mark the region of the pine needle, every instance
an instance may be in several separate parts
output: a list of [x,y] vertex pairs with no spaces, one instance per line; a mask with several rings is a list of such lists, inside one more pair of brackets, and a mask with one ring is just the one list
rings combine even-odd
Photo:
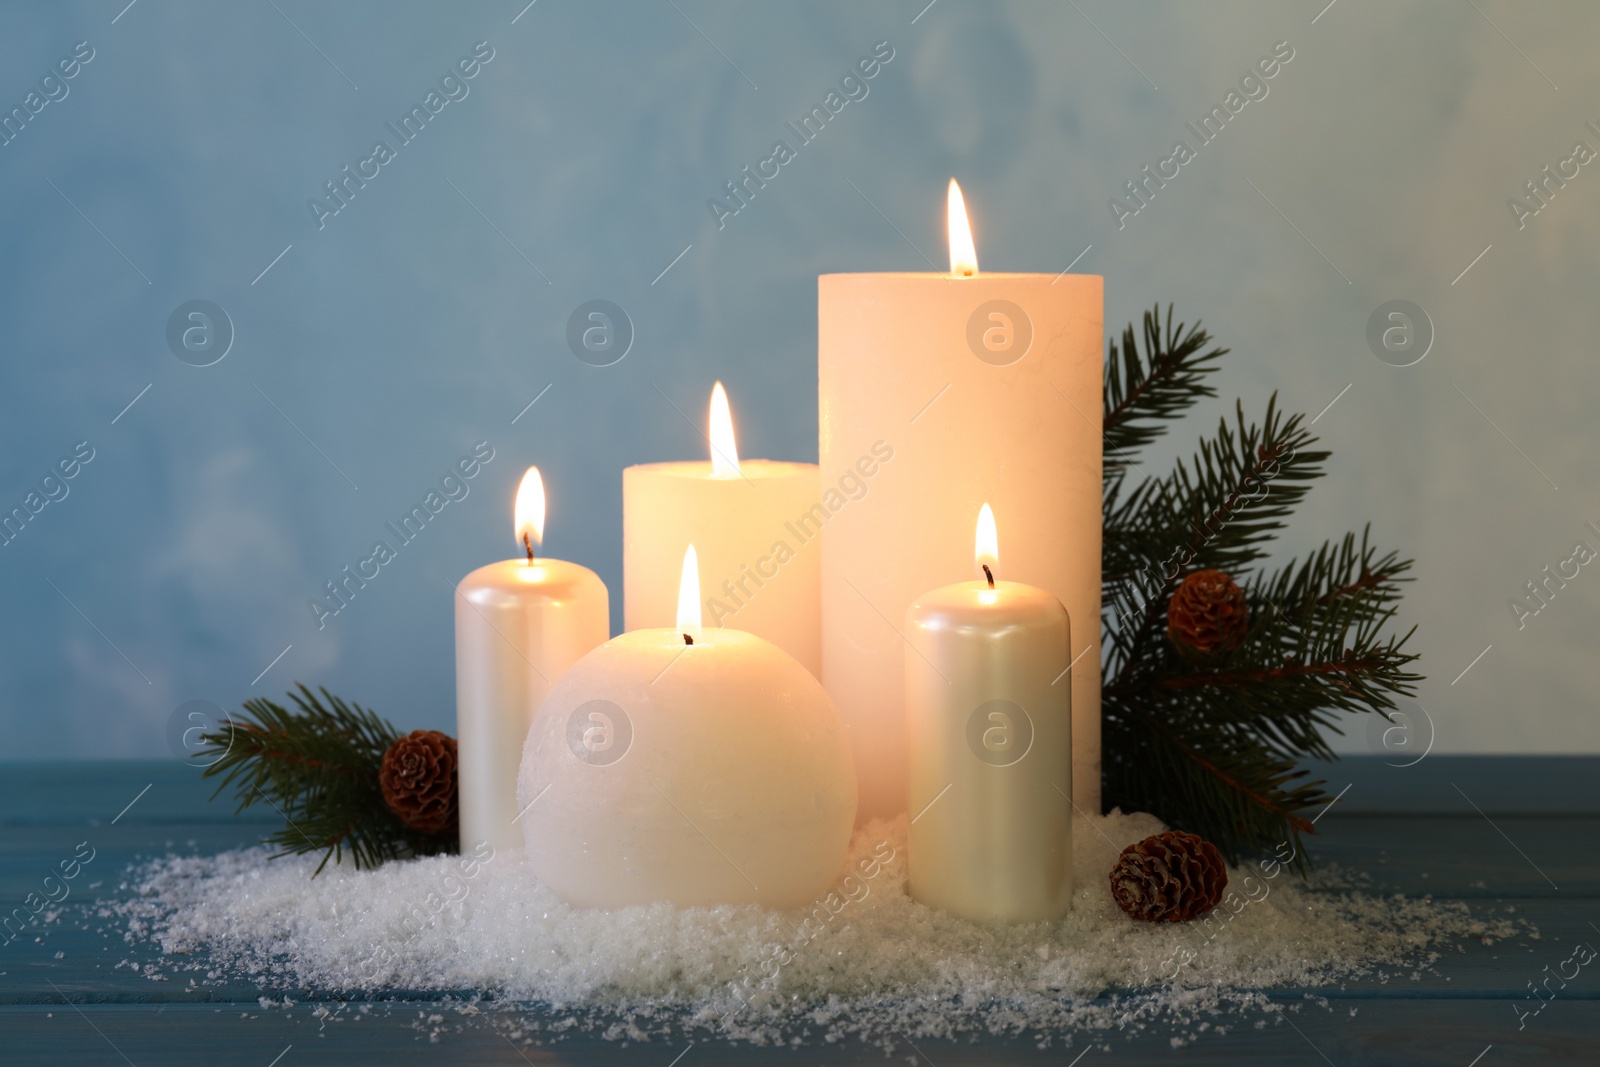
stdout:
[[[1301,415],[1284,415],[1273,396],[1260,423],[1247,421],[1242,405],[1169,474],[1125,492],[1124,477],[1142,449],[1199,400],[1216,394],[1204,380],[1227,349],[1205,350],[1212,340],[1199,326],[1162,324],[1159,307],[1145,315],[1142,354],[1132,324],[1110,349],[1106,372],[1102,628],[1105,660],[1102,699],[1106,806],[1152,812],[1164,822],[1210,839],[1230,862],[1292,842],[1298,869],[1307,869],[1300,837],[1314,828],[1301,813],[1329,799],[1300,766],[1307,758],[1334,759],[1326,735],[1340,731],[1345,714],[1387,713],[1423,679],[1407,668],[1418,657],[1404,649],[1411,633],[1395,634],[1400,588],[1411,563],[1348,534],[1296,563],[1270,571],[1257,570],[1327,460]],[[1166,634],[1168,601],[1185,576],[1203,568],[1227,571],[1246,592],[1252,626],[1238,651],[1198,664],[1178,655]]]
[[371,711],[344,701],[321,688],[320,697],[301,684],[289,695],[298,711],[259,697],[244,703],[244,715],[201,737],[201,754],[213,758],[203,775],[221,779],[213,798],[233,786],[240,810],[264,802],[282,814],[286,825],[266,838],[285,855],[323,851],[323,858],[316,871],[319,875],[330,860],[338,863],[347,851],[357,869],[375,867],[390,859],[457,851],[456,834],[424,834],[408,828],[386,807],[378,777],[384,754],[399,735],[389,723]]

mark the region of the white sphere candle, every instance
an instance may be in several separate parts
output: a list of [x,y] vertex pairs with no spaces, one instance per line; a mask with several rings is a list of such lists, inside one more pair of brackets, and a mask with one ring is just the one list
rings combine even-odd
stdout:
[[907,647],[904,654],[910,765],[909,893],[917,900],[964,918],[1013,922],[1058,919],[1069,911],[1072,891],[1072,728],[1068,613],[1054,595],[1036,587],[992,578],[999,559],[993,514],[985,502],[978,523],[977,554],[985,579],[942,587],[918,597],[906,614]]
[[775,643],[820,677],[820,546],[816,538],[828,512],[820,505],[817,467],[812,464],[739,459],[726,392],[719,381],[713,388],[708,429],[710,461],[653,463],[627,467],[623,473],[624,521],[624,621],[626,630],[671,627],[676,616],[678,565],[684,545],[696,545],[703,581],[703,612],[708,625],[749,631]]
[[520,756],[534,713],[555,682],[574,662],[609,638],[609,605],[606,585],[592,570],[570,562],[535,557],[534,547],[543,538],[545,503],[543,485],[537,468],[529,468],[520,485],[514,509],[514,529],[526,556],[477,568],[458,584],[455,601],[458,771],[460,838],[464,854],[484,841],[497,850],[522,847],[516,792]]
[[584,656],[557,684],[535,717],[523,756],[520,784],[521,820],[531,867],[539,880],[575,906],[610,907],[664,901],[680,907],[754,903],[784,909],[808,904],[829,889],[843,869],[855,816],[856,780],[842,723],[818,680],[792,657],[761,637],[735,630],[700,628],[692,546],[681,579],[682,626],[627,632]]
[[1100,656],[1103,280],[1096,275],[980,273],[956,189],[950,197],[952,272],[836,274],[818,278],[820,476],[831,484],[877,442],[887,443],[895,457],[874,480],[870,494],[831,517],[822,538],[823,681],[851,732],[860,777],[862,818],[904,811],[907,776],[901,619],[916,596],[966,571],[967,518],[987,499],[1005,516],[1014,578],[1047,590],[1066,605],[1076,622],[1073,681],[1074,800],[1087,812],[1100,812]]

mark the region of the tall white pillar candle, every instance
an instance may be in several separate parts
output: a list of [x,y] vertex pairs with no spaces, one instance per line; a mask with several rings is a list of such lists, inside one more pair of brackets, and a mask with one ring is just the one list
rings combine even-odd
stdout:
[[908,863],[909,891],[916,900],[968,919],[1019,922],[1062,918],[1070,908],[1072,888],[1072,743],[1071,686],[1062,676],[1069,673],[1070,623],[1058,598],[1037,587],[992,578],[998,569],[993,514],[985,503],[979,523],[978,558],[989,566],[984,579],[946,586],[921,595],[906,612],[904,654],[910,775]]
[[523,831],[518,824],[517,783],[522,753],[535,712],[553,686],[572,664],[609,639],[609,601],[605,584],[592,570],[573,563],[537,557],[533,549],[543,537],[545,493],[536,467],[527,470],[517,496],[514,525],[525,556],[488,565],[471,572],[457,587],[455,605],[458,773],[460,834],[463,853],[486,840],[496,851],[523,847]]
[[695,545],[700,563],[703,617],[708,626],[743,630],[766,638],[820,677],[819,532],[819,484],[815,464],[738,459],[726,394],[718,382],[713,391],[709,425],[710,461],[657,463],[627,467],[623,472],[625,629],[672,628],[676,616],[679,566],[686,545]]
[[822,536],[823,681],[851,732],[860,781],[860,818],[904,811],[907,799],[902,620],[914,597],[969,572],[966,523],[986,499],[1006,518],[1010,577],[1054,594],[1076,619],[1073,682],[1074,801],[1086,812],[1098,813],[1100,801],[1100,614],[1103,279],[1096,275],[979,274],[974,257],[945,274],[838,274],[819,278],[820,467],[829,484],[880,440],[894,450],[862,499],[831,515]]

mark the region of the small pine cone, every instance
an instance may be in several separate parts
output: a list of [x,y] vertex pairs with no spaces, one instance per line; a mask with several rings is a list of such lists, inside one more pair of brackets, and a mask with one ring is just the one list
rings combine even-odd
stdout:
[[1173,594],[1168,609],[1169,637],[1181,651],[1210,655],[1234,651],[1242,645],[1249,626],[1249,612],[1244,593],[1227,573],[1217,570],[1201,570],[1188,575]]
[[430,834],[454,829],[457,823],[457,745],[454,739],[439,731],[417,730],[398,738],[383,755],[379,778],[386,805],[407,828]]
[[1132,919],[1150,922],[1186,922],[1212,910],[1220,901],[1227,884],[1226,868],[1216,847],[1198,836],[1180,831],[1169,831],[1146,838],[1124,849],[1109,876],[1112,893],[1119,907]]

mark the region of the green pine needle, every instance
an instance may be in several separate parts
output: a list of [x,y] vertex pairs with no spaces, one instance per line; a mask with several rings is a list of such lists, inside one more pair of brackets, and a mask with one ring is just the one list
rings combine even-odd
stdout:
[[263,698],[245,702],[246,715],[202,736],[201,756],[212,758],[203,775],[222,779],[214,797],[233,785],[240,810],[265,801],[283,817],[286,825],[266,838],[286,855],[321,851],[325,854],[315,873],[349,853],[357,869],[375,867],[390,859],[457,851],[456,833],[425,834],[407,828],[386,806],[378,779],[383,755],[399,736],[393,726],[371,711],[349,703],[322,689],[320,697],[302,684],[290,696],[298,712]]
[[1212,338],[1199,324],[1173,323],[1171,305],[1163,326],[1159,303],[1143,319],[1144,352],[1141,356],[1133,324],[1125,329],[1120,353],[1115,339],[1111,340],[1105,368],[1103,428],[1107,466],[1120,468],[1128,463],[1128,454],[1146,446],[1164,432],[1163,422],[1179,418],[1198,398],[1216,396],[1216,391],[1202,380],[1217,369],[1216,363],[1229,350],[1220,348],[1204,351]]
[[[1328,458],[1299,415],[1284,415],[1273,396],[1260,423],[1247,421],[1241,406],[1168,475],[1126,486],[1140,450],[1197,401],[1216,394],[1203,380],[1226,349],[1204,350],[1211,340],[1201,329],[1161,323],[1159,308],[1144,316],[1144,353],[1138,353],[1133,325],[1110,350],[1106,374],[1102,633],[1104,644],[1103,726],[1105,806],[1152,812],[1166,823],[1212,840],[1230,862],[1292,842],[1299,870],[1307,869],[1300,836],[1315,829],[1303,814],[1329,798],[1298,766],[1307,758],[1335,759],[1326,739],[1350,713],[1387,713],[1422,680],[1407,668],[1418,657],[1404,648],[1411,635],[1393,633],[1402,582],[1411,564],[1350,534],[1283,568],[1256,572]],[[1168,603],[1185,576],[1203,568],[1227,571],[1245,591],[1252,624],[1240,649],[1199,662],[1179,655],[1166,634]]]

